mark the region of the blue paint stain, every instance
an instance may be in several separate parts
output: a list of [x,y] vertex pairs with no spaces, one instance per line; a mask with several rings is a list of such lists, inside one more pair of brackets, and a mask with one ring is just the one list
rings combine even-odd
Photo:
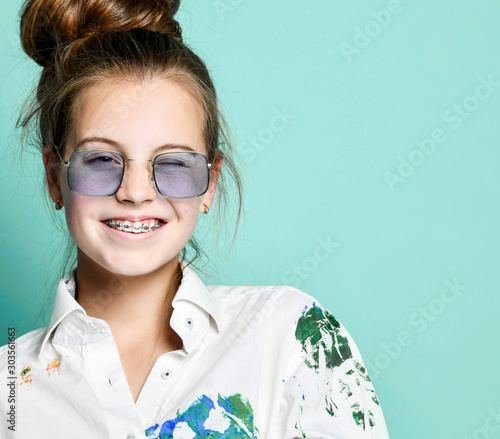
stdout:
[[[174,430],[181,427],[180,423],[186,424],[194,432],[193,439],[236,439],[247,438],[258,439],[258,430],[254,424],[254,417],[253,410],[248,400],[244,399],[239,393],[228,397],[221,397],[219,394],[216,402],[206,395],[202,395],[189,406],[188,409],[181,413],[178,410],[176,418],[165,421],[162,425],[156,424],[145,430],[146,437],[153,439],[173,439]],[[210,412],[216,409],[216,405],[223,409],[224,427],[229,423],[229,426],[222,432],[205,428],[205,423],[210,416]]]
[[148,428],[145,432],[146,437],[152,437],[155,431],[159,428],[159,424],[156,424]]
[[324,320],[325,316],[322,308],[316,305],[316,302],[313,302],[312,305],[313,309],[314,307],[316,311],[320,314],[321,318],[323,318]]

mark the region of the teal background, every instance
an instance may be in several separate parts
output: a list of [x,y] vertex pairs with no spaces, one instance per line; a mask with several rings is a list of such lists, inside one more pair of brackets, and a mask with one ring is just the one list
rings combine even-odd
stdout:
[[[246,216],[231,256],[215,255],[221,284],[291,284],[318,298],[347,328],[356,341],[374,381],[392,438],[500,438],[500,414],[492,418],[500,409],[499,339],[500,273],[498,210],[499,165],[498,126],[500,95],[500,2],[495,0],[459,1],[445,0],[336,2],[332,1],[184,0],[178,15],[186,41],[203,57],[211,71],[241,156],[239,163],[245,178]],[[61,240],[41,201],[42,158],[26,155],[21,170],[17,161],[18,135],[14,127],[22,100],[36,80],[38,67],[24,56],[18,44],[18,15],[20,0],[4,2],[0,19],[0,147],[3,157],[0,171],[2,228],[0,232],[0,344],[6,344],[7,326],[16,326],[18,335],[49,323],[51,307],[34,323],[42,304],[53,299],[60,266],[50,256]],[[409,156],[423,161],[390,189],[386,174],[395,174]],[[442,140],[429,155],[418,155],[416,142],[429,139],[437,128]],[[372,13],[396,5],[399,13],[389,14],[390,23],[376,27]],[[292,116],[282,130],[268,131],[276,111],[284,110]],[[447,281],[462,285],[459,296],[440,298]],[[316,252],[320,240],[335,242],[327,257]],[[477,89],[481,77],[494,81],[488,97],[485,88]],[[251,145],[252,138],[261,136],[260,150]],[[356,28],[373,35],[362,40]],[[477,90],[482,99],[472,98]],[[298,266],[302,274],[291,273]]]

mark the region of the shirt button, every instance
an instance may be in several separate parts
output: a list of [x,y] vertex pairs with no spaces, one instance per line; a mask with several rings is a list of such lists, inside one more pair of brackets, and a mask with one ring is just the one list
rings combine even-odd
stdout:
[[185,324],[188,328],[192,328],[194,324],[194,320],[191,318],[187,318],[185,322]]
[[161,372],[161,375],[162,379],[167,380],[169,380],[172,376],[172,372],[169,370],[165,370]]

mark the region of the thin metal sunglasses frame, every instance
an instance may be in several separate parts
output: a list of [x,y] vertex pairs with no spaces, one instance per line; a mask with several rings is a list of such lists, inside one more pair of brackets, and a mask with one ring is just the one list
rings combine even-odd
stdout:
[[158,187],[155,177],[154,164],[158,157],[171,154],[182,153],[198,154],[204,156],[206,160],[209,172],[215,164],[215,157],[212,163],[208,162],[207,156],[203,153],[195,151],[171,151],[159,154],[152,159],[127,159],[120,153],[121,152],[103,149],[82,149],[73,151],[70,156],[68,161],[64,161],[59,152],[57,147],[53,147],[60,159],[60,164],[68,168],[69,170],[72,154],[82,151],[107,152],[119,155],[122,159],[123,164],[120,184],[114,193],[107,195],[91,195],[81,194],[75,191],[70,188],[71,191],[79,195],[91,197],[102,197],[115,195],[121,186],[125,173],[125,168],[128,161],[145,161],[151,163],[151,181],[154,181],[157,190],[159,194],[166,198],[179,199],[195,198],[204,194],[208,189],[208,184],[204,192],[198,195],[187,197],[173,197],[162,194]]

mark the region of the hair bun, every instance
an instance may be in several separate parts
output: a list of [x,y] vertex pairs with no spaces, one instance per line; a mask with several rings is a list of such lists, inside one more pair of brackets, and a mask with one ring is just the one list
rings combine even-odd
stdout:
[[21,41],[24,51],[35,61],[42,66],[46,65],[51,58],[55,49],[79,39],[84,39],[98,32],[139,28],[158,32],[167,33],[176,39],[182,41],[182,33],[178,22],[173,18],[179,8],[180,0],[27,0],[22,8],[21,17]]

